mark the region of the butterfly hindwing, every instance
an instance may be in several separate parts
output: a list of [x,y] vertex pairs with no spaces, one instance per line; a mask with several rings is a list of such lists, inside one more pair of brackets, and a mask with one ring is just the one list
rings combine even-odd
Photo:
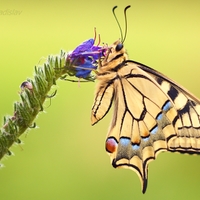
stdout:
[[183,153],[200,153],[200,100],[195,97],[188,91],[160,73],[146,66],[140,64],[141,69],[149,73],[157,82],[160,86],[163,91],[170,97],[174,104],[177,111],[178,116],[174,118],[173,122],[174,126],[177,126],[177,134],[175,138],[170,142],[168,142],[168,150],[173,152],[176,151]]

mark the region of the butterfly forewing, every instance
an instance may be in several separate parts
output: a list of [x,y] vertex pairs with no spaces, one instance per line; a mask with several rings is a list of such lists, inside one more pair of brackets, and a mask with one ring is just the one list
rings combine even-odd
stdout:
[[110,108],[113,102],[114,108],[113,118],[108,133],[106,141],[106,149],[111,158],[112,165],[115,167],[124,167],[134,170],[140,178],[142,185],[142,190],[144,193],[147,187],[148,163],[156,158],[159,152],[164,151],[175,151],[193,153],[200,153],[200,123],[199,119],[200,107],[199,105],[200,101],[186,90],[179,86],[169,79],[160,73],[144,65],[133,61],[127,60],[127,55],[123,47],[118,52],[116,46],[121,42],[117,41],[111,46],[105,59],[99,67],[99,73],[97,76],[98,81],[94,104],[92,110],[92,124],[96,123],[106,115]]

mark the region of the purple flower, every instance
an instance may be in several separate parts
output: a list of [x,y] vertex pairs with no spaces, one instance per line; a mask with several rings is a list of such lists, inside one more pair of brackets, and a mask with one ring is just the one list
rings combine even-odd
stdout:
[[94,45],[95,41],[94,39],[91,39],[87,40],[82,43],[77,47],[75,49],[72,53],[69,54],[67,59],[69,59],[71,63],[71,64],[75,66],[76,74],[77,77],[82,78],[87,78],[90,74],[92,70],[97,68],[97,63],[96,61],[103,56],[105,49],[97,45],[97,46]]

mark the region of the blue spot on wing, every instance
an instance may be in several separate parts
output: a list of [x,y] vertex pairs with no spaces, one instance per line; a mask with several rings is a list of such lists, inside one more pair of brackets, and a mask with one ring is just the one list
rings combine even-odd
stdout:
[[163,116],[162,112],[161,114],[160,112],[156,118],[156,120],[161,120]]
[[155,127],[150,131],[152,135],[153,134],[156,134],[158,130],[158,127],[157,126]]
[[149,140],[149,137],[146,137],[141,139],[143,139],[144,142],[145,140],[145,142]]
[[170,101],[167,101],[163,106],[163,111],[168,111],[172,106]]
[[133,150],[138,150],[139,149],[139,145],[135,144],[133,144],[132,147]]
[[120,139],[119,143],[124,146],[128,146],[130,143],[130,139],[128,138],[120,138]]
[[126,146],[130,145],[131,144],[133,151],[134,150],[137,150],[141,147],[137,144],[132,144],[131,143],[131,140],[128,138],[123,137],[119,139],[121,140],[119,142],[122,146]]

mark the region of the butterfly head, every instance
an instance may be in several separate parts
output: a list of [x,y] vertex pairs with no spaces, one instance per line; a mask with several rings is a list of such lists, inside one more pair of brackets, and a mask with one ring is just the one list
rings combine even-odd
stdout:
[[101,63],[101,64],[100,68],[102,69],[107,68],[105,69],[110,70],[121,64],[128,59],[128,56],[126,51],[124,47],[124,44],[119,40],[118,40],[112,44],[112,45],[108,47],[106,53],[105,51],[105,56]]

